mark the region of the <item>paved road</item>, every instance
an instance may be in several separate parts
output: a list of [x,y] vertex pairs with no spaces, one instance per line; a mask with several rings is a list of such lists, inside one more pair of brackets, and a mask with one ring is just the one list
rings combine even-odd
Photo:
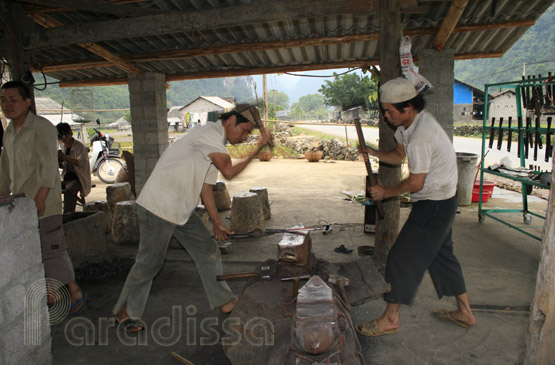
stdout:
[[[506,142],[503,142],[501,150],[497,150],[497,141],[495,139],[494,148],[490,150],[485,159],[485,167],[498,162],[507,155],[510,159],[513,167],[519,166],[520,162],[516,155],[516,144],[514,141],[511,146],[511,152],[507,152],[507,147]],[[478,138],[459,137],[455,136],[453,144],[456,152],[464,152],[477,154],[480,158],[482,147],[482,140]],[[300,127],[316,131],[343,138],[345,138],[345,126],[317,125],[302,125]],[[530,148],[529,157],[524,166],[535,165],[540,166],[541,170],[546,170],[551,171],[552,167],[552,161],[544,162],[545,148],[538,151],[538,161],[533,161],[533,152]],[[370,127],[364,127],[363,130],[366,143],[377,145],[379,136],[378,128]],[[347,134],[349,141],[357,140],[356,130],[354,126],[347,126]],[[486,140],[486,151],[488,151],[487,146]]]

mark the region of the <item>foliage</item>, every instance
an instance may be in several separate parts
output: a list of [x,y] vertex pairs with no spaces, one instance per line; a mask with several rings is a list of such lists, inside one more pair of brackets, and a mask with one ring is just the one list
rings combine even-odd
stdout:
[[538,75],[547,76],[548,72],[555,72],[555,5],[552,5],[537,21],[501,58],[491,59],[462,60],[455,62],[455,78],[463,82],[482,90],[486,84],[520,80],[523,72],[523,63],[526,64],[526,75]]
[[324,98],[325,104],[329,106],[339,106],[343,111],[356,106],[364,106],[369,110],[372,106],[369,97],[374,95],[377,91],[377,85],[371,78],[366,75],[362,77],[355,73],[351,73],[342,75],[337,75],[335,72],[333,81],[326,80],[325,82],[319,90],[323,94]]
[[300,97],[298,102],[294,103],[291,108],[290,116],[297,119],[316,119],[320,120],[327,119],[328,115],[328,110],[325,105],[324,98],[322,94],[317,93],[315,94],[310,94]]
[[[283,92],[272,89],[267,92],[268,96],[268,115],[269,119],[276,119],[276,111],[286,110],[289,109],[289,98],[287,94]],[[250,104],[257,105],[259,109],[262,118],[264,115],[264,106],[263,99],[258,99],[254,98],[245,102]]]

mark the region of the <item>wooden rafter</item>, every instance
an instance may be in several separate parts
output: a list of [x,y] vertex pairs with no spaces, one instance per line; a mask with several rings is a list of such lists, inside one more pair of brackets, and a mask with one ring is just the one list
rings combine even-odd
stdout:
[[444,47],[456,26],[469,1],[470,0],[454,0],[451,4],[447,14],[443,21],[439,31],[433,43],[433,47],[438,50],[442,50]]
[[[139,74],[142,74],[143,71],[132,63],[118,56],[107,50],[103,47],[94,43],[79,43],[78,45],[99,56],[107,61],[111,64],[118,66],[127,71],[132,72]],[[55,19],[46,14],[35,14],[31,16],[36,23],[46,28],[63,26],[63,24]]]
[[[183,50],[153,53],[136,55],[125,58],[125,61],[137,63],[150,62],[155,60],[164,61],[230,53],[258,51],[298,47],[321,46],[378,40],[380,35],[377,31],[372,33],[342,36],[322,37],[306,39],[295,39],[279,41],[243,43],[202,47]],[[110,62],[98,60],[94,60],[43,65],[37,67],[32,71],[55,72],[100,67],[111,66]],[[458,26],[453,31],[453,33],[479,31],[493,29],[509,28],[513,27],[528,26],[535,24],[535,19],[527,19],[518,21]],[[438,28],[430,28],[426,29],[405,30],[404,35],[412,37],[438,33]]]
[[[144,37],[163,34],[197,32],[208,29],[214,29],[222,27],[244,26],[246,18],[250,24],[317,18],[333,15],[348,14],[365,16],[369,13],[379,11],[379,1],[373,0],[283,0],[281,1],[253,1],[247,4],[222,8],[189,11],[182,13],[152,14],[145,16],[66,26],[33,33],[29,35],[29,50],[65,46],[80,43],[91,43],[114,40],[132,38],[140,35]],[[413,11],[414,0],[402,0],[401,5],[406,4]]]
[[[34,5],[26,4],[24,7],[25,14],[28,15],[41,13],[58,12],[62,12],[74,10],[70,8],[64,7],[55,7],[50,4],[47,6]],[[144,2],[148,0],[102,0],[110,4],[121,5],[142,2]]]
[[157,12],[156,10],[148,9],[144,9],[137,7],[121,7],[120,4],[115,4],[103,1],[83,0],[76,1],[74,0],[25,0],[26,3],[38,5],[51,8],[86,11],[97,13],[103,13],[121,17],[138,16],[147,16]]
[[[194,72],[179,74],[169,74],[165,77],[167,81],[176,81],[209,78],[232,77],[244,76],[260,74],[266,74],[290,72],[309,71],[343,68],[356,68],[369,69],[369,67],[379,64],[379,60],[358,61],[350,61],[332,63],[309,65],[301,65],[279,66],[264,68],[249,68],[233,69],[203,72]],[[60,81],[59,87],[86,87],[99,86],[120,85],[129,83],[127,77],[117,77],[115,78],[110,78],[76,81]],[[483,58],[495,58],[502,57],[503,52],[492,52],[488,53],[470,53],[455,55],[455,60]]]

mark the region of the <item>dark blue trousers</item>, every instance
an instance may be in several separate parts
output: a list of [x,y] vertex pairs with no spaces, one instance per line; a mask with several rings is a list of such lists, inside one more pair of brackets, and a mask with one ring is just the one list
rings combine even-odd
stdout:
[[466,289],[461,267],[453,252],[452,228],[457,208],[457,201],[456,197],[440,201],[424,200],[413,203],[411,212],[397,239],[389,253],[386,266],[386,281],[391,284],[391,292],[384,296],[385,300],[389,302],[410,305],[413,300],[419,285],[426,270],[428,270],[439,298],[464,294]]

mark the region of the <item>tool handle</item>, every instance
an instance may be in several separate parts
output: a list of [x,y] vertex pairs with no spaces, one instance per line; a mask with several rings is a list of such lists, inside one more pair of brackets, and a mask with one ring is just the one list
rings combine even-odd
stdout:
[[495,119],[493,116],[490,129],[490,133],[489,148],[491,149],[493,146],[493,144],[495,132],[494,129]]
[[543,143],[541,138],[541,134],[539,130],[540,130],[541,126],[540,119],[539,117],[536,117],[535,129],[536,137],[536,143],[538,144],[538,148],[541,149],[543,149]]
[[498,135],[497,148],[499,150],[500,150],[502,146],[503,134],[502,125],[503,127],[503,117],[501,117],[499,121]]
[[[354,123],[361,148],[365,147],[366,145],[362,129],[359,118],[354,119]],[[371,186],[377,185],[378,183],[376,178],[372,170],[371,164],[369,160],[365,160],[365,164],[367,172]],[[380,201],[376,201],[378,215],[379,219],[383,219],[384,217],[383,203]]]
[[216,276],[217,281],[223,281],[232,279],[236,279],[254,277],[260,276],[260,272],[249,272],[245,273],[227,274],[225,274]]

